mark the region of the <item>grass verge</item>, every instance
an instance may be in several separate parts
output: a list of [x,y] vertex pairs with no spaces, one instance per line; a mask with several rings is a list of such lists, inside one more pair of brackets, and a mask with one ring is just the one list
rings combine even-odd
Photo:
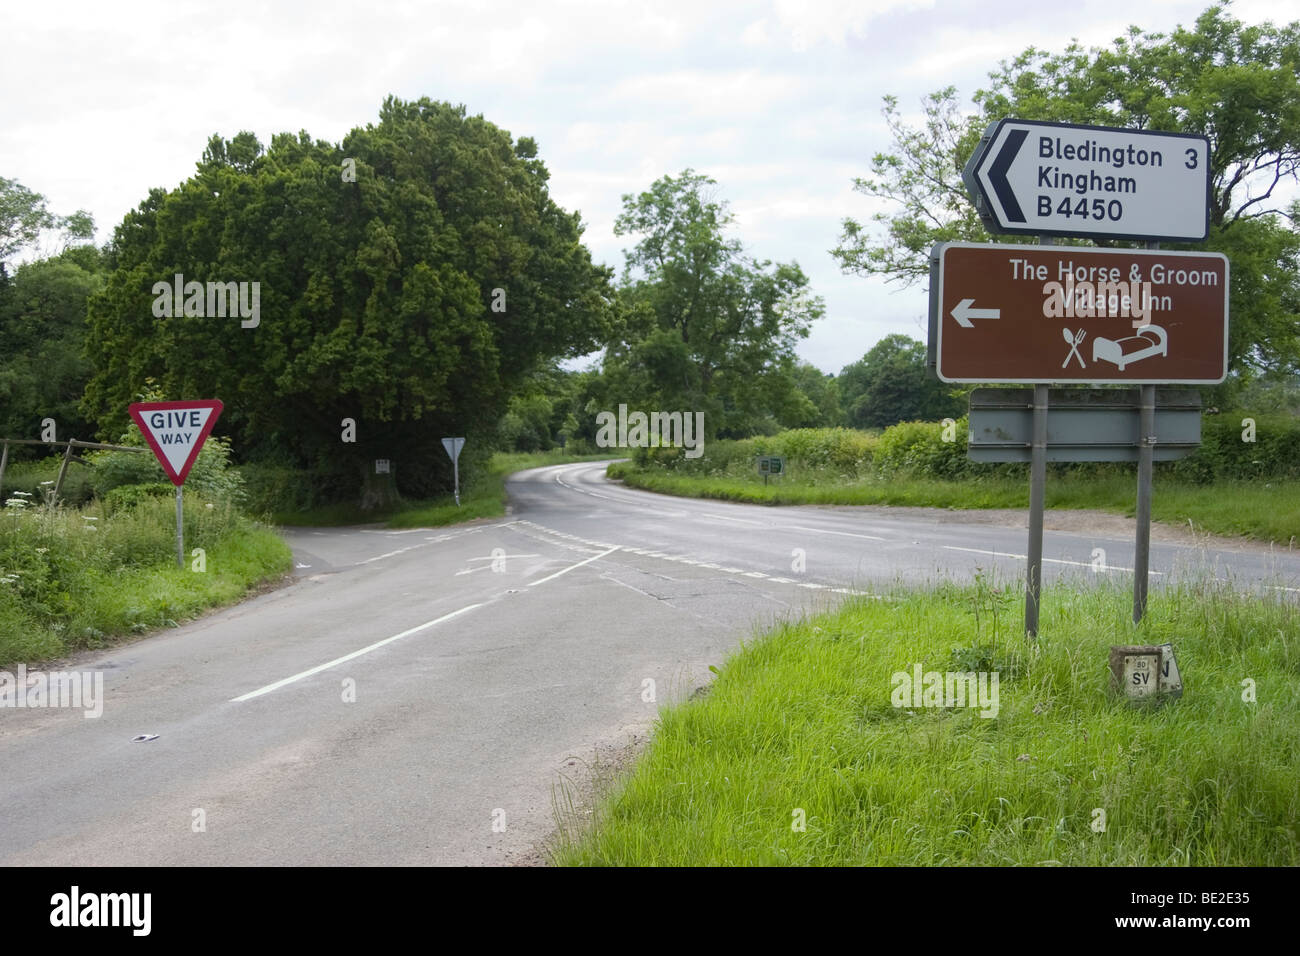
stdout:
[[506,500],[505,480],[511,473],[531,468],[586,461],[604,460],[610,458],[609,454],[577,456],[556,452],[535,453],[498,453],[493,455],[486,475],[463,490],[459,507],[451,494],[433,499],[402,502],[396,509],[385,511],[363,511],[352,503],[335,504],[298,512],[276,513],[271,520],[280,525],[306,527],[324,527],[383,522],[391,528],[433,527],[453,524],[480,518],[504,516]]
[[[769,483],[726,476],[692,476],[675,474],[656,467],[638,467],[629,462],[611,465],[607,474],[631,487],[677,496],[711,498],[763,504],[874,505],[941,507],[961,509],[1028,508],[1028,481],[994,478],[949,481],[921,478],[858,479],[847,483],[806,483],[784,478]],[[1208,486],[1157,478],[1154,484],[1152,510],[1154,520],[1185,525],[1190,520],[1199,529],[1220,534],[1235,534],[1286,545],[1300,535],[1300,481],[1283,479],[1268,481],[1221,481]],[[1132,516],[1135,508],[1136,477],[1123,475],[1097,477],[1049,476],[1046,488],[1047,509],[1097,509]]]
[[[1129,620],[1130,598],[1121,586],[1047,589],[1039,641],[1031,651],[1015,632],[1017,608],[1004,605],[999,636],[989,632],[989,613],[998,597],[985,586],[942,585],[932,592],[899,591],[846,603],[837,611],[783,626],[746,644],[725,663],[705,697],[663,709],[648,749],[630,774],[598,803],[590,828],[563,830],[553,856],[560,865],[1293,865],[1300,862],[1300,634],[1297,608],[1280,600],[1247,598],[1211,585],[1152,593],[1148,620],[1135,630]],[[1108,695],[1108,646],[1173,641],[1186,686],[1183,698],[1154,709],[1136,709]],[[891,675],[920,663],[925,671],[997,670],[1001,675],[997,716],[982,718],[977,708],[894,708]],[[1245,680],[1253,682],[1255,700],[1243,700]]]
[[[54,659],[76,651],[106,646],[116,638],[182,622],[208,609],[238,601],[252,588],[287,571],[293,562],[289,548],[275,532],[244,517],[227,505],[209,505],[189,494],[185,513],[187,562],[184,570],[176,567],[174,503],[168,499],[153,500],[110,514],[97,502],[78,510],[10,507],[0,513],[0,667],[21,661],[30,663]],[[195,548],[202,549],[202,570],[196,570]]]

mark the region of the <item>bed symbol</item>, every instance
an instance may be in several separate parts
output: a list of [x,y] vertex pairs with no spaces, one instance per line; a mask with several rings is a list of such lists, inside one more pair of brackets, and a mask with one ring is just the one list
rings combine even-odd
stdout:
[[1129,365],[1155,355],[1167,356],[1167,334],[1165,329],[1159,326],[1148,324],[1140,329],[1137,334],[1115,340],[1099,337],[1093,339],[1092,357],[1094,362],[1103,361],[1116,365],[1121,372]]

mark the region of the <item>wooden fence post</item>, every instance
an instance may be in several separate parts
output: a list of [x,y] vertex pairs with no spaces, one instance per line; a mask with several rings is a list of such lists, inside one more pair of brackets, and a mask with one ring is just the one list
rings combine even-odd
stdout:
[[55,486],[52,501],[57,503],[59,499],[62,485],[67,471],[69,462],[74,451],[72,441],[69,441],[62,465],[61,466]]

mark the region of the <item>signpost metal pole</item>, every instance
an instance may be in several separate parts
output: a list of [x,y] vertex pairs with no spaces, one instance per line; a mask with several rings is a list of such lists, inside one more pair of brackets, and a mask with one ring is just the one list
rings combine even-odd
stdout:
[[[1047,434],[1048,384],[1034,384],[1033,412],[1031,446],[1030,505],[1027,556],[1027,583],[1025,605],[1025,630],[1029,637],[1037,637],[1041,599],[1041,578],[1045,497]],[[1055,241],[1052,237],[1040,236],[1039,245],[1054,245]]]
[[176,488],[176,523],[178,567],[183,570],[184,566],[183,521],[183,510],[182,487],[178,485]]
[[1027,556],[1027,585],[1025,605],[1025,629],[1028,637],[1036,637],[1038,630],[1041,587],[1047,436],[1048,384],[1034,384],[1031,452],[1030,505]]
[[456,504],[460,507],[459,490],[458,458],[460,452],[464,445],[465,437],[443,437],[442,443],[447,453],[453,462],[454,478],[454,496]]
[[1140,385],[1139,435],[1138,454],[1138,480],[1136,510],[1136,540],[1135,544],[1133,622],[1138,624],[1144,615],[1147,601],[1154,444],[1156,440],[1155,431],[1155,385]]
[[[1136,538],[1135,542],[1133,623],[1138,624],[1145,614],[1149,579],[1150,532],[1154,445],[1156,440],[1155,425],[1155,386],[1151,384],[1140,385],[1140,401],[1138,447],[1138,480],[1136,510]],[[1159,242],[1147,242],[1147,249],[1158,249]]]

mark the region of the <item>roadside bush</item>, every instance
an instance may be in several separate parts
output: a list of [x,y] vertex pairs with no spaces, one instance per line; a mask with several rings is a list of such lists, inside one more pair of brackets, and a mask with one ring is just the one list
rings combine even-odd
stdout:
[[160,482],[158,483],[122,485],[112,489],[105,494],[102,499],[105,512],[110,515],[148,501],[163,497],[170,498],[174,496],[175,488],[170,482]]
[[797,463],[803,469],[830,469],[849,476],[868,474],[873,463],[879,437],[867,432],[843,428],[819,428],[815,429],[794,429],[771,436],[753,439],[753,455],[775,454],[785,456],[792,466]]
[[[210,436],[204,444],[186,481],[185,488],[214,501],[230,501],[238,505],[244,500],[243,477],[230,463],[231,449],[229,440]],[[110,491],[121,486],[169,483],[168,478],[150,449],[143,453],[112,451],[90,452],[86,457],[93,465],[91,484],[96,496],[102,498]],[[130,431],[118,444],[145,447],[138,429],[133,423]]]
[[[37,461],[9,462],[4,472],[3,483],[0,487],[0,505],[14,493],[20,491],[30,495],[34,502],[42,502],[46,489],[52,489],[62,463],[62,455],[56,455]],[[61,491],[61,499],[67,505],[78,507],[89,501],[93,496],[91,469],[82,464],[70,464]]]
[[[1193,455],[1175,462],[1160,464],[1161,470],[1178,478],[1207,484],[1217,479],[1234,479],[1251,480],[1265,478],[1300,477],[1300,421],[1286,415],[1254,415],[1243,410],[1202,417],[1202,445]],[[1249,435],[1242,421],[1248,417],[1254,421],[1254,442],[1243,440],[1243,434]]]
[[742,477],[755,474],[755,457],[762,455],[783,455],[792,474],[797,471],[802,480],[851,480],[869,473],[876,440],[875,434],[844,428],[821,428],[817,429],[795,429],[764,436],[706,441],[700,458],[687,458],[683,448],[641,448],[629,450],[633,463],[641,467],[651,465],[689,475]]
[[[846,428],[795,429],[768,436],[706,442],[702,458],[688,459],[681,448],[631,449],[630,456],[637,467],[654,466],[688,476],[741,478],[755,476],[754,460],[757,455],[784,455],[790,476],[816,484],[873,477],[886,480],[896,475],[947,480],[989,476],[1019,480],[1028,475],[1028,464],[978,464],[967,458],[968,420],[965,416],[956,420],[952,442],[943,442],[941,422],[907,422],[888,427],[881,435]],[[1205,484],[1218,480],[1259,480],[1300,477],[1300,421],[1286,415],[1234,412],[1203,416],[1201,446],[1193,455],[1175,462],[1156,462],[1157,474]],[[1101,479],[1133,474],[1133,463],[1049,463],[1049,474]],[[1254,441],[1243,441],[1244,417],[1255,421]]]
[[942,423],[910,422],[900,423],[885,429],[877,441],[874,461],[878,475],[884,479],[899,473],[945,479],[960,478],[973,473],[972,465],[967,458],[967,418],[957,418],[952,442],[943,440],[943,427]]
[[324,500],[318,483],[313,481],[311,475],[301,469],[276,463],[250,462],[239,466],[238,470],[244,482],[245,506],[249,513],[256,515],[305,511],[329,503]]

